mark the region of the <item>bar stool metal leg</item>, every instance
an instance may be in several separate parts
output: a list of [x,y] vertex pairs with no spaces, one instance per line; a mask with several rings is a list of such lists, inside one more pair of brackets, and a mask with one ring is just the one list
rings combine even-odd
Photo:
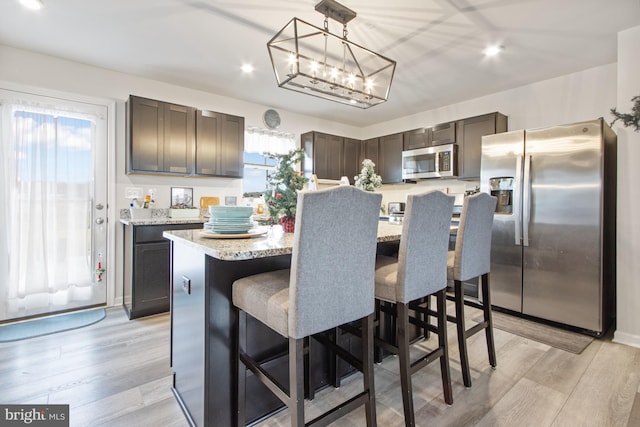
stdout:
[[288,406],[290,411],[292,427],[301,427],[305,425],[304,416],[304,338],[298,339],[289,337],[289,350],[290,354],[289,363],[289,395],[290,402]]
[[397,303],[397,342],[401,383],[401,390],[403,401],[405,424],[407,426],[415,426],[415,417],[414,413],[411,376],[412,370],[409,355],[409,348],[410,344],[409,335],[409,326],[408,305],[403,303]]
[[467,335],[464,314],[464,296],[463,283],[455,279],[454,284],[455,300],[456,322],[460,357],[461,369],[463,377],[463,381],[466,388],[472,386],[466,340]]
[[490,284],[489,275],[488,273],[481,276],[482,285],[483,305],[484,320],[488,325],[485,329],[488,353],[490,364],[494,369],[497,365],[493,333],[493,328],[491,308],[490,289]]
[[[236,356],[237,370],[237,399],[236,424],[238,427],[242,427],[246,426],[245,396],[246,366],[240,361],[239,356]],[[236,324],[236,355],[240,355],[240,351],[246,348],[246,322],[247,314],[241,310],[234,309]]]
[[447,339],[447,326],[446,303],[446,288],[439,291],[436,295],[437,318],[438,326],[438,337],[439,347],[443,349],[443,353],[440,359],[441,375],[443,386],[443,390],[445,398],[445,402],[450,405],[453,404],[453,394],[451,380],[449,361]]
[[374,343],[373,329],[374,331],[374,314],[372,314],[362,320],[362,325],[361,327],[362,333],[361,337],[362,341],[362,355],[363,375],[364,389],[368,390],[368,400],[365,404],[366,425],[374,427],[377,425],[376,418],[375,392],[374,381],[373,359],[374,357],[373,351]]

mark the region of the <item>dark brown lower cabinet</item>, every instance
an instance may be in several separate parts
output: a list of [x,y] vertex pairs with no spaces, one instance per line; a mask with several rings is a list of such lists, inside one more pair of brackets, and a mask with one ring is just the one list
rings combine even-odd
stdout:
[[170,307],[170,242],[162,237],[162,233],[167,230],[173,230],[202,228],[202,223],[192,223],[188,224],[154,225],[124,225],[124,252],[123,305],[130,319],[136,318],[169,311]]

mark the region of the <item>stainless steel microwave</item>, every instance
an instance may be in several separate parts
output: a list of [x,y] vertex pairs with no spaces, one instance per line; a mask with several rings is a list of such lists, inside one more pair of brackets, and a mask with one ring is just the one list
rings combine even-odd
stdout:
[[458,175],[458,148],[456,144],[446,144],[405,151],[402,152],[402,180],[411,180],[446,177],[454,177]]

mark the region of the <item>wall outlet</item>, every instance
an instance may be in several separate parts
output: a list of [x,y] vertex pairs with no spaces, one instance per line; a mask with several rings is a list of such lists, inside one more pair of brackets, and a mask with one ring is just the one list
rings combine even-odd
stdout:
[[136,198],[139,200],[141,200],[143,196],[142,195],[143,190],[142,188],[134,187],[126,187],[125,190],[125,198],[129,199],[133,199]]

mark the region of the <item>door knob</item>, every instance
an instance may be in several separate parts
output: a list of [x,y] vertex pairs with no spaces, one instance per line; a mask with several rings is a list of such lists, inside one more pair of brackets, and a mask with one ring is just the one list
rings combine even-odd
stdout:
[[104,219],[102,217],[98,217],[95,221],[97,225],[98,224],[99,225],[104,223]]

